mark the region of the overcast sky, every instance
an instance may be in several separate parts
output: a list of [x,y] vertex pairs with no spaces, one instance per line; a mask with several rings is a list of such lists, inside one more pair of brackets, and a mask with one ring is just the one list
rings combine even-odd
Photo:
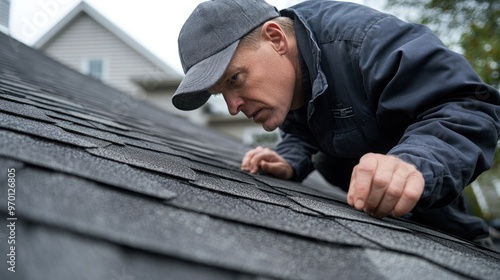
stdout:
[[[177,37],[181,27],[192,11],[203,0],[188,0],[174,1],[152,0],[84,0],[91,6],[161,59],[182,75],[182,70],[177,50]],[[11,0],[10,28],[11,36],[28,45],[32,45],[73,8],[83,0]],[[267,0],[279,9],[285,8],[301,0]],[[351,0],[351,2],[363,3],[376,8],[380,7],[384,0]]]

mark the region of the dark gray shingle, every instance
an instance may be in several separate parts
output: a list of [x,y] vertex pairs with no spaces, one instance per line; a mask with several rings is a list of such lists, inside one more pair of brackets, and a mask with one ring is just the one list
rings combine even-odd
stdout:
[[[0,212],[5,223],[7,212],[7,169],[16,168],[16,273],[9,272],[4,262],[0,271],[0,279],[318,279],[500,279],[500,254],[429,228],[398,219],[375,219],[353,209],[345,203],[345,195],[314,180],[312,187],[258,175],[250,175],[239,170],[240,161],[247,147],[206,128],[197,126],[71,70],[0,33]],[[3,225],[0,234],[0,252],[7,252],[7,228]]]

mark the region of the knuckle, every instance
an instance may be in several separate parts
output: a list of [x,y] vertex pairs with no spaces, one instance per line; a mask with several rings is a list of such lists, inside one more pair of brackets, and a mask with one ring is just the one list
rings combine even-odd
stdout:
[[423,185],[425,182],[424,178],[423,177],[422,173],[415,168],[408,176],[410,179],[415,180],[419,183]]
[[402,161],[398,163],[397,170],[404,174],[411,174],[417,171],[415,167],[411,164]]
[[249,165],[255,166],[253,165],[256,165],[259,161],[260,163],[260,157],[261,156],[257,155],[253,157],[249,160]]
[[403,194],[404,198],[408,200],[409,201],[415,202],[419,200],[422,193],[413,188],[408,188],[407,190],[406,188]]
[[369,162],[365,161],[360,161],[360,162],[355,168],[357,172],[367,173],[372,174],[375,172],[375,166]]
[[358,184],[356,184],[355,187],[355,191],[353,194],[354,197],[357,198],[364,198],[364,197],[368,198],[368,196],[370,193],[371,189],[369,186]]
[[391,182],[391,178],[389,175],[385,174],[377,174],[373,179],[372,183],[374,188],[379,189],[383,189],[387,187]]
[[376,156],[374,153],[370,152],[365,154],[360,158],[360,161],[372,158]]
[[390,199],[400,198],[403,192],[402,188],[398,187],[393,187],[391,186],[386,190],[385,195],[386,196]]

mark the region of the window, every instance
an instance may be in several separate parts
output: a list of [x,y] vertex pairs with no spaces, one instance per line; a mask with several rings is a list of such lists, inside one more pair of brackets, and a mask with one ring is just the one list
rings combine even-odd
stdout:
[[83,69],[83,73],[100,80],[103,80],[105,75],[104,76],[105,68],[105,64],[103,59],[86,59],[84,62]]

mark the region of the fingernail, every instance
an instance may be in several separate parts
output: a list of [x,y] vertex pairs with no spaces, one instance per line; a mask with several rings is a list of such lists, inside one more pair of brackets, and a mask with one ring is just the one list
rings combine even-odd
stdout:
[[363,209],[364,206],[364,202],[362,200],[358,200],[354,203],[356,204],[354,205],[356,209],[360,210]]

